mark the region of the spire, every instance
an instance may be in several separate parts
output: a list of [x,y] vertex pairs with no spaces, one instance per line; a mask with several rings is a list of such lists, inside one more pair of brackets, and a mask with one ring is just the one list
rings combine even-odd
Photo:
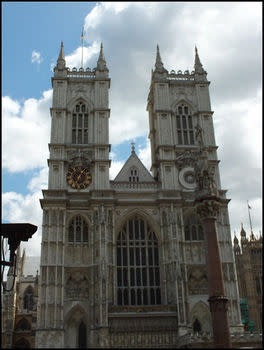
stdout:
[[201,65],[200,59],[198,53],[197,47],[195,45],[195,62],[194,67],[195,73],[202,74],[206,73],[204,69],[203,68],[202,63]]
[[161,59],[159,48],[159,45],[157,45],[156,61],[155,64],[155,72],[159,72],[161,73],[166,72],[168,71],[164,68],[163,63]]
[[236,236],[236,232],[234,230],[234,237],[233,241],[236,246],[238,244],[238,240]]
[[241,229],[240,233],[241,237],[246,238],[246,233],[243,227],[243,223],[241,221]]
[[98,56],[97,66],[97,70],[102,71],[108,71],[108,69],[106,65],[105,57],[104,56],[103,45],[101,42],[99,57]]
[[57,62],[57,67],[58,69],[62,69],[64,68],[66,63],[64,53],[64,48],[62,40],[61,42],[61,46],[59,56]]

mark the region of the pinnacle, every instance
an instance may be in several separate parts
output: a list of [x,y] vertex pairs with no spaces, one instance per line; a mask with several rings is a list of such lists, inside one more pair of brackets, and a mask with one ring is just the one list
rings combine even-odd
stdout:
[[108,71],[108,69],[106,65],[106,62],[103,49],[103,44],[101,43],[100,47],[100,51],[97,63],[97,69],[100,71]]
[[162,72],[166,72],[166,70],[163,65],[163,63],[161,59],[159,47],[159,45],[157,45],[156,59],[155,66],[155,71]]
[[195,44],[195,60],[194,69],[196,73],[205,73],[205,72],[202,65],[198,54],[198,50]]

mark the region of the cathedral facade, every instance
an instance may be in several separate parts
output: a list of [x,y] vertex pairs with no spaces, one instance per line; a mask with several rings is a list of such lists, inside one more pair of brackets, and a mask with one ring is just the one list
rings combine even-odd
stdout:
[[110,80],[102,45],[95,69],[67,69],[62,44],[52,80],[53,101],[51,110],[51,129],[48,189],[43,191],[43,197],[40,201],[43,211],[43,219],[36,343],[37,348],[116,347],[181,347],[191,342],[188,333],[203,334],[210,344],[212,329],[209,303],[205,232],[194,207],[196,181],[194,168],[201,148],[208,153],[208,165],[223,204],[217,218],[217,234],[222,263],[225,291],[229,301],[229,320],[231,332],[240,332],[242,328],[236,271],[232,246],[226,195],[226,190],[221,188],[210,98],[207,74],[201,63],[196,48],[194,71],[166,71],[157,48],[155,67],[152,74],[147,106],[149,121],[149,136],[151,148],[151,174],[138,158],[133,145],[130,156],[114,180],[109,179],[110,158],[109,127],[110,116],[109,99]]

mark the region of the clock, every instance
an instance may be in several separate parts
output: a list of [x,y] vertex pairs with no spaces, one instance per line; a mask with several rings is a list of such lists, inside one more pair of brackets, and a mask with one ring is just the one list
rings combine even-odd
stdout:
[[67,177],[67,183],[74,189],[79,189],[77,190],[83,189],[89,186],[92,180],[92,177],[90,173],[89,168],[78,166],[74,166],[76,167],[69,167],[66,179]]
[[194,190],[196,186],[196,184],[194,170],[192,167],[186,167],[182,169],[181,170],[179,173],[179,181],[181,185],[185,188],[189,190]]

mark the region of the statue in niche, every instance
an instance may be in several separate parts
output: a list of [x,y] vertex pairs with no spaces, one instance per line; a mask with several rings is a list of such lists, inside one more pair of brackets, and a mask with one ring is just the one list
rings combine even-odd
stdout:
[[200,148],[200,151],[204,145],[203,134],[203,130],[199,124],[199,122],[195,127],[195,137]]
[[205,153],[201,158],[196,161],[194,168],[195,178],[196,180],[197,190],[200,194],[207,195],[217,195],[218,193],[215,181],[215,170],[213,166],[209,167],[207,157]]
[[162,213],[162,215],[163,225],[166,226],[168,225],[167,214],[164,210]]

